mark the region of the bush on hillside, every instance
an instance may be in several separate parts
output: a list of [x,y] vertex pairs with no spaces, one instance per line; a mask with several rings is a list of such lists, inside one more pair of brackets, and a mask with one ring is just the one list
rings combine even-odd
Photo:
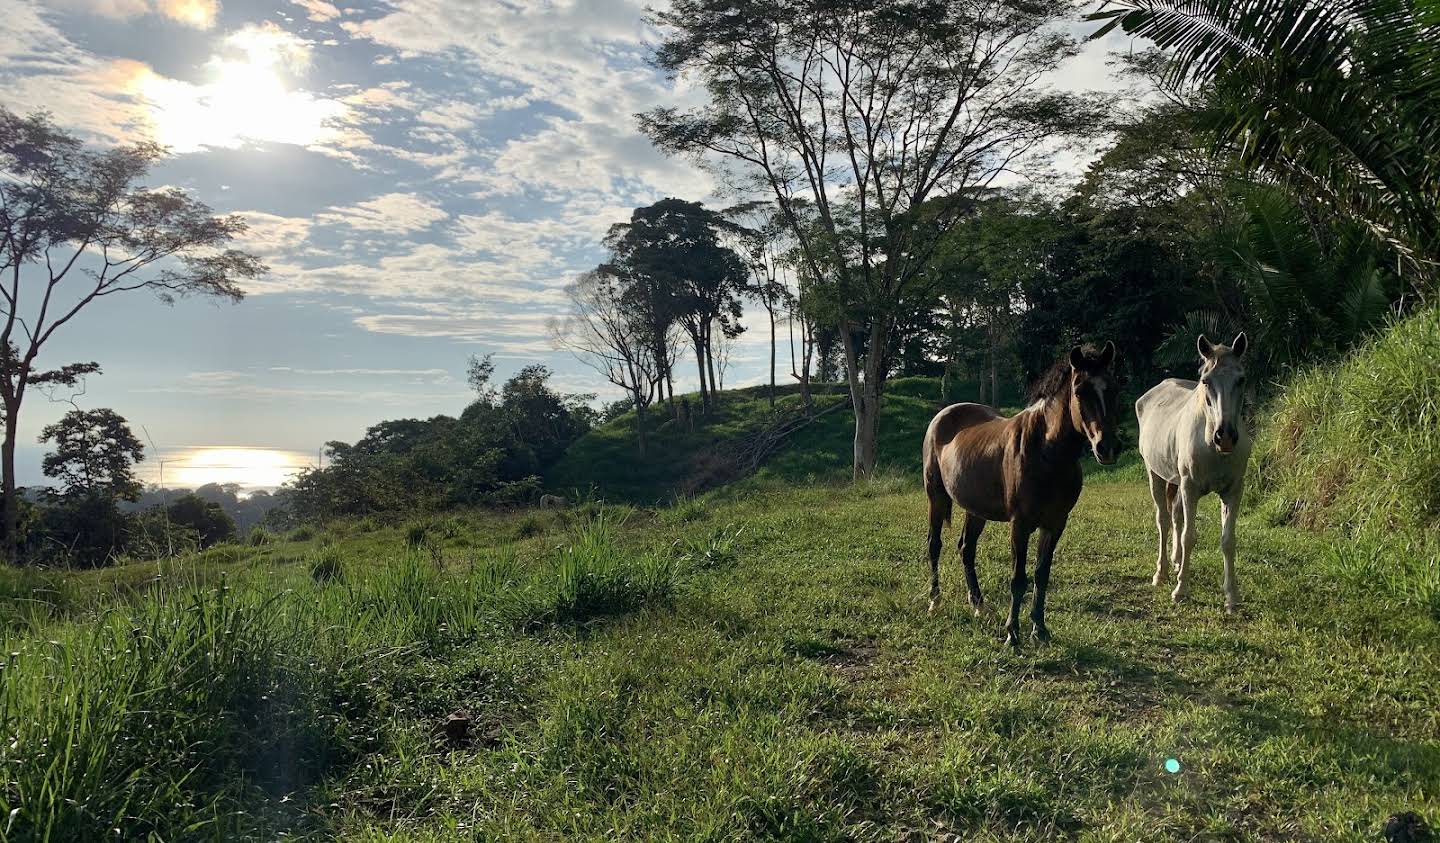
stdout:
[[[279,495],[290,518],[300,522],[323,521],[345,516],[432,510],[469,505],[511,505],[536,498],[541,488],[543,477],[575,439],[590,428],[595,412],[583,403],[593,396],[561,394],[548,387],[549,370],[542,366],[527,366],[498,391],[486,390],[457,418],[401,419],[374,424],[356,443],[328,442],[326,467],[304,470]],[[284,523],[277,518],[266,521],[278,527]]]

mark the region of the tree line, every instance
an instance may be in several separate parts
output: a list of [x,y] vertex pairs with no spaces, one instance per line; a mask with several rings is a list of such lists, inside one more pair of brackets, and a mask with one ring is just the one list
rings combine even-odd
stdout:
[[[1032,375],[1075,340],[1115,339],[1131,373],[1146,378],[1183,360],[1196,332],[1251,332],[1270,372],[1347,347],[1386,318],[1433,295],[1440,242],[1439,74],[1440,28],[1433,4],[1203,0],[1183,10],[1136,0],[1094,15],[1097,37],[1118,26],[1158,46],[1130,57],[1127,69],[1161,99],[1137,108],[1110,96],[1057,92],[1048,81],[1080,45],[1067,32],[1072,5],[1044,0],[909,0],[879,4],[861,0],[679,0],[652,16],[663,37],[652,58],[657,67],[698,84],[704,102],[687,110],[661,106],[637,117],[656,146],[705,166],[737,197],[764,197],[761,225],[735,227],[727,216],[673,198],[637,211],[605,241],[612,258],[570,286],[571,314],[556,325],[555,337],[628,393],[643,451],[646,407],[672,398],[671,373],[681,334],[694,349],[703,397],[713,393],[712,340],[733,336],[746,277],[775,278],[747,256],[776,256],[791,281],[764,302],[800,327],[805,374],[814,351],[822,369],[834,347],[855,414],[854,474],[874,468],[877,412],[886,380],[897,372],[981,368],[993,402],[1003,378]],[[1111,149],[1067,192],[1000,190],[1002,175],[1039,172],[1065,139],[1111,136]]]

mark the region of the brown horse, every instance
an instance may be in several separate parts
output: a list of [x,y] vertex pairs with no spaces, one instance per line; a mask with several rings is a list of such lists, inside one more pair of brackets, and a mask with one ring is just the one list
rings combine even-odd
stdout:
[[1043,643],[1051,638],[1045,623],[1045,603],[1052,557],[1083,484],[1079,462],[1088,446],[1100,464],[1113,464],[1121,448],[1115,431],[1121,403],[1118,387],[1110,369],[1116,354],[1113,342],[1099,351],[1092,346],[1076,347],[1031,388],[1032,405],[1009,419],[987,406],[970,403],[953,404],[939,412],[929,425],[923,447],[924,486],[929,500],[930,609],[933,613],[939,601],[939,563],[942,529],[950,520],[953,502],[966,512],[959,545],[971,604],[978,616],[984,606],[975,570],[976,544],[987,521],[1008,521],[1011,526],[1012,575],[1010,610],[1006,626],[1006,644],[1019,647],[1019,614],[1028,584],[1025,567],[1029,537],[1038,529],[1040,534],[1035,571],[1036,594],[1032,611],[1032,637]]

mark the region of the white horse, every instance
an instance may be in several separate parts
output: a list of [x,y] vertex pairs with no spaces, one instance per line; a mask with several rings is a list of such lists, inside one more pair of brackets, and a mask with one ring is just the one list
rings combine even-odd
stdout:
[[1196,538],[1196,510],[1199,499],[1213,491],[1221,499],[1225,609],[1235,612],[1240,600],[1234,576],[1235,524],[1242,495],[1244,478],[1252,444],[1242,417],[1245,375],[1242,359],[1247,347],[1247,337],[1242,331],[1229,346],[1211,344],[1203,334],[1196,341],[1202,361],[1200,382],[1169,378],[1145,393],[1135,404],[1139,425],[1139,448],[1148,471],[1159,536],[1159,548],[1153,585],[1164,584],[1168,538],[1176,576],[1173,599],[1181,601],[1187,593],[1186,573]]

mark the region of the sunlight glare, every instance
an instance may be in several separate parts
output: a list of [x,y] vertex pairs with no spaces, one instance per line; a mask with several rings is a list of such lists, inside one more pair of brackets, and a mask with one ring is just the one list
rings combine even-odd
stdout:
[[187,450],[178,457],[166,459],[163,469],[163,484],[170,488],[195,488],[210,483],[236,483],[246,491],[260,489],[275,489],[291,478],[299,470],[312,462],[300,453],[276,449],[237,447],[200,447]]
[[207,66],[208,81],[199,85],[162,76],[143,65],[135,65],[129,88],[148,104],[155,140],[179,152],[195,151],[205,147],[237,147],[246,141],[310,145],[322,141],[337,130],[331,124],[347,110],[343,104],[290,88],[287,78],[308,67],[309,44],[271,24],[243,28],[225,38],[226,54],[213,57]]

